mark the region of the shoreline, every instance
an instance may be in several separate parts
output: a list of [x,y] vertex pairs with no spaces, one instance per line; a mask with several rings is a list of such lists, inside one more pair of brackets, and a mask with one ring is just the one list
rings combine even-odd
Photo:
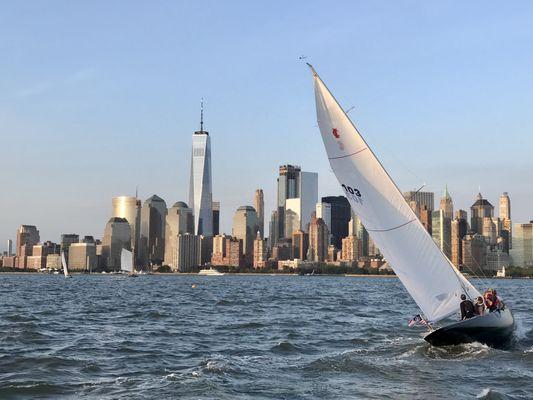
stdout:
[[[323,276],[330,277],[367,278],[398,278],[397,275],[389,274],[391,275],[363,274],[317,274],[312,277],[319,277]],[[302,276],[295,273],[257,273],[247,272],[237,273],[234,272],[230,273],[224,273],[224,275],[231,276]],[[9,271],[0,272],[0,275],[26,275],[31,276],[42,275],[46,276],[55,274],[35,272]],[[165,273],[155,272],[151,275],[164,276],[206,276],[204,275],[198,275],[198,273],[189,272],[187,273]],[[485,279],[497,279],[508,280],[515,279],[528,280],[533,278],[531,277],[490,277]],[[98,273],[88,274],[81,272],[71,272],[71,275],[84,275],[107,276],[118,276],[113,274],[104,274]],[[478,279],[478,278],[467,276],[467,279],[473,278],[474,279]],[[63,274],[57,274],[61,276]]]

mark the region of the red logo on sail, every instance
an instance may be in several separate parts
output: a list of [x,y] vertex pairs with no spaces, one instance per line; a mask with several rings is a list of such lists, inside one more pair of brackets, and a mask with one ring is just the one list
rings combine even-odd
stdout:
[[332,135],[337,139],[341,138],[340,137],[340,134],[339,134],[337,129],[335,128],[333,128],[332,131]]

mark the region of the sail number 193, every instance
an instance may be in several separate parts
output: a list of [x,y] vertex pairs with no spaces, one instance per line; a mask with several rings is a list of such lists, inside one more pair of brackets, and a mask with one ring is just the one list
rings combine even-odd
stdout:
[[342,185],[342,186],[348,198],[362,205],[363,204],[360,191],[357,189],[347,185],[343,184]]

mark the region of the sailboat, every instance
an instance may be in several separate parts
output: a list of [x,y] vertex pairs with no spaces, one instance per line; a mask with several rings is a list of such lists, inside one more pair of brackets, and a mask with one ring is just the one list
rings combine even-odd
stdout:
[[130,277],[135,277],[137,276],[134,270],[133,265],[133,254],[132,252],[128,250],[123,248],[121,252],[121,270],[127,272]]
[[63,271],[65,278],[72,278],[72,274],[71,276],[68,271],[67,264],[64,252],[61,252],[61,259],[63,270]]
[[434,345],[452,345],[476,341],[496,346],[505,344],[510,338],[514,329],[514,320],[510,307],[461,321],[442,325],[446,319],[459,312],[461,295],[465,294],[472,302],[481,294],[447,258],[423,226],[386,170],[312,66],[308,63],[313,75],[318,124],[331,167],[353,209],[406,289],[423,313],[423,320],[431,330],[424,339]]

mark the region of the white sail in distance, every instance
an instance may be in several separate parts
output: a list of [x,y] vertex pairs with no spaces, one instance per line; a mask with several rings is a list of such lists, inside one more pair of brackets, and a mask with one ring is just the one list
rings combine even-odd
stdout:
[[458,312],[461,294],[464,293],[472,299],[480,295],[467,279],[458,271],[437,246],[404,198],[400,191],[351,121],[311,65],[309,65],[313,73],[318,124],[331,167],[353,209],[386,259],[409,293],[422,311],[428,321],[435,322]]
[[121,254],[121,269],[127,272],[132,273],[133,273],[133,267],[132,252],[123,248]]
[[61,252],[61,258],[64,275],[66,277],[70,276],[69,275],[68,269],[67,267],[67,263],[65,257],[65,253],[63,252]]

